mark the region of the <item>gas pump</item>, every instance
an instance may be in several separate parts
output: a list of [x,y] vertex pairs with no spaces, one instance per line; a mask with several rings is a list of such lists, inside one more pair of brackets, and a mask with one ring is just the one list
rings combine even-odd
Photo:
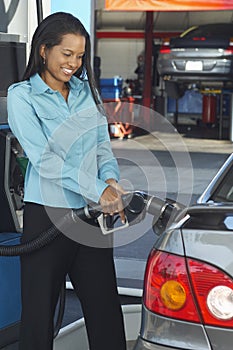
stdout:
[[[26,43],[17,42],[19,36],[6,33],[1,33],[0,40],[0,53],[2,58],[0,68],[0,170],[0,206],[1,210],[0,229],[0,245],[7,245],[18,244],[20,240],[22,223],[21,224],[22,200],[22,194],[20,188],[22,189],[22,179],[17,171],[18,167],[14,163],[12,153],[12,149],[19,149],[19,145],[17,141],[10,131],[7,122],[6,98],[8,85],[20,79],[25,68],[26,58]],[[16,256],[11,259],[7,257],[0,257],[0,278],[1,282],[0,291],[0,348],[4,349],[7,345],[7,349],[13,349],[14,345],[18,338],[21,308],[20,299],[20,270],[19,257]],[[16,187],[17,182],[18,188]]]
[[[27,6],[16,0],[6,2],[1,0],[0,23],[1,28],[0,39],[0,53],[1,57],[0,74],[0,176],[0,206],[1,210],[0,223],[0,245],[5,246],[9,246],[19,244],[22,230],[23,194],[23,177],[16,160],[22,151],[18,142],[11,132],[7,123],[7,109],[6,105],[7,95],[7,89],[11,84],[20,80],[25,69],[26,63],[26,44],[24,34],[26,34],[24,24],[21,18],[17,22],[17,14],[21,11],[25,12]],[[0,349],[12,350],[17,348],[17,342],[19,331],[21,307],[20,298],[20,262],[18,256],[10,257],[0,256]],[[19,30],[12,29],[13,33],[9,32],[11,26],[14,21],[13,27]]]
[[[19,191],[22,184],[22,180],[19,175],[17,176],[13,160],[11,148],[17,145],[17,141],[11,133],[6,123],[4,123],[3,117],[4,113],[2,104],[1,112],[0,137],[0,206],[1,210],[0,229],[0,244],[9,246],[13,244],[19,244],[21,233],[20,213],[22,209],[22,199]],[[8,345],[7,349],[13,349],[13,344],[17,341],[19,331],[21,307],[20,298],[20,264],[18,255],[12,258],[0,256],[0,278],[1,282],[0,291],[0,348],[3,349]],[[18,182],[19,187],[14,189],[16,182]],[[1,97],[0,101],[5,101]],[[13,174],[16,177],[13,179]]]

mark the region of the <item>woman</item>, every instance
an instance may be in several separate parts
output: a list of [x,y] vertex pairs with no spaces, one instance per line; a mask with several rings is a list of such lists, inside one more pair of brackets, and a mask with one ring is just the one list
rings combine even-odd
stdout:
[[[55,223],[68,209],[84,207],[88,202],[100,203],[103,213],[112,215],[118,212],[124,222],[124,213],[121,200],[122,189],[117,183],[119,175],[117,163],[111,150],[107,125],[95,86],[90,64],[90,37],[80,21],[69,13],[55,13],[44,19],[36,30],[32,39],[31,51],[28,64],[22,81],[11,86],[8,92],[8,115],[10,128],[19,141],[29,159],[25,180],[25,201],[23,242],[32,239]],[[81,221],[65,228],[58,238],[43,248],[31,254],[21,257],[22,308],[20,342],[19,350],[51,350],[53,346],[53,320],[61,286],[67,273],[81,302],[87,328],[90,350],[126,350],[123,320],[117,290],[113,258],[112,239],[102,235],[98,225],[92,220],[85,222]]]

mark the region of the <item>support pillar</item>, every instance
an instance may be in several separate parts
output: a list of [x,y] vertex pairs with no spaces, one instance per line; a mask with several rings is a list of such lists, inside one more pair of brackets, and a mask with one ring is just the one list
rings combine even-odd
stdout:
[[229,138],[232,143],[233,141],[233,93],[231,93],[230,98],[231,98],[230,105],[231,106],[230,109],[230,133]]
[[144,121],[143,119],[144,128],[148,130],[149,132],[151,125],[151,123],[150,118],[151,120],[150,110],[152,106],[152,69],[153,61],[152,63],[153,51],[153,12],[149,10],[146,14],[145,40],[145,48],[144,71],[144,79],[143,96],[143,100],[142,102],[143,106],[148,108],[149,110],[144,111],[143,115]]

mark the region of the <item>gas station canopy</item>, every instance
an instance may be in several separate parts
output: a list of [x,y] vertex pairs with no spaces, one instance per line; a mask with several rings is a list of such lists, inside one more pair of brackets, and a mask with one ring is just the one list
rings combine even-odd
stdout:
[[150,0],[106,0],[105,3],[105,9],[112,11],[193,11],[228,10],[233,10],[233,0],[210,0],[206,2],[202,0]]

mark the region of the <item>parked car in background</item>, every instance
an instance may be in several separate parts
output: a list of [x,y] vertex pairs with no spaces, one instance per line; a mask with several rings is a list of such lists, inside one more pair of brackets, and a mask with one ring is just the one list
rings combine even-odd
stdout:
[[141,329],[134,350],[232,350],[233,338],[233,153],[227,160],[199,199],[197,204],[182,210],[172,225],[161,233],[149,255],[145,272],[143,296]]
[[169,39],[165,39],[162,44],[158,55],[157,66],[158,71],[161,77],[166,83],[168,91],[172,88],[176,89],[182,96],[182,92],[190,85],[194,85],[199,88],[206,87],[233,87],[233,23],[214,23],[191,27],[183,32],[180,36]]

